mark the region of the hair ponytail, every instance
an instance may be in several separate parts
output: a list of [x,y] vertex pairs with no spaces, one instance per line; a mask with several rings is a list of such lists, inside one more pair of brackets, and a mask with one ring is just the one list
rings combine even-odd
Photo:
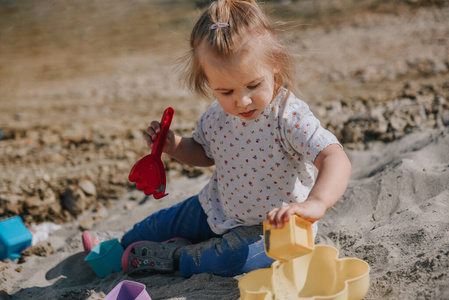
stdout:
[[291,57],[285,45],[276,37],[274,25],[262,10],[255,0],[218,0],[212,2],[207,9],[200,17],[192,30],[190,38],[190,51],[187,59],[188,61],[181,78],[190,89],[199,94],[204,96],[208,96],[208,91],[207,79],[201,66],[197,52],[198,47],[201,43],[205,43],[212,54],[218,57],[226,57],[233,54],[239,46],[239,43],[245,35],[249,35],[253,37],[265,35],[269,37],[266,44],[266,50],[268,62],[279,69],[279,73],[275,79],[276,84],[290,87],[292,80],[292,70]]

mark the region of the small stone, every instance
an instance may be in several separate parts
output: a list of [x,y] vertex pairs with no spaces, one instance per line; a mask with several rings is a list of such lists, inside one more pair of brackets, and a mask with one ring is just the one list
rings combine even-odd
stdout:
[[93,182],[89,180],[85,179],[79,182],[79,186],[84,193],[89,196],[95,196],[97,193],[96,188]]
[[9,268],[10,264],[9,263],[5,263],[1,261],[0,262],[0,272],[5,270]]
[[68,211],[74,216],[76,216],[80,214],[85,210],[86,206],[86,197],[82,190],[80,188],[71,186],[72,187],[67,187],[63,195],[63,204],[64,208]]
[[29,247],[25,250],[21,252],[21,256],[23,257],[30,256],[34,255],[42,257],[47,257],[55,252],[54,248],[53,247],[50,242],[44,242],[46,243],[41,243],[37,245]]
[[397,132],[403,132],[405,127],[407,126],[407,122],[402,116],[394,115],[390,117],[389,121],[392,128]]
[[95,221],[91,218],[87,218],[89,219],[85,219],[79,222],[79,226],[81,230],[88,230],[92,229],[94,222]]

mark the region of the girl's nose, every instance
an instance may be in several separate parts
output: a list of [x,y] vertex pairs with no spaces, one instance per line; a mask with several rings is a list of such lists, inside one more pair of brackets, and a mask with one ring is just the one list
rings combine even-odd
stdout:
[[241,108],[245,108],[252,103],[252,101],[250,95],[251,94],[243,94],[245,95],[240,95],[237,99],[237,107]]

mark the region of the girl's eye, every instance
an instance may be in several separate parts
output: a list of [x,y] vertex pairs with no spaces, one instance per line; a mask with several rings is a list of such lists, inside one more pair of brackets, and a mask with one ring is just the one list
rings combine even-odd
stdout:
[[227,96],[232,94],[233,92],[233,90],[230,90],[226,92],[221,93],[224,95]]
[[261,84],[259,83],[256,84],[251,86],[248,86],[249,89],[255,89]]

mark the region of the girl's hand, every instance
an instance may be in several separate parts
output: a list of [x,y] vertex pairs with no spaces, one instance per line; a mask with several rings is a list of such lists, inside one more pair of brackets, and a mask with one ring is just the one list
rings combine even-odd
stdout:
[[273,228],[281,228],[285,222],[289,221],[291,216],[295,214],[308,221],[313,222],[317,221],[323,217],[327,209],[325,205],[316,199],[309,197],[305,202],[299,203],[294,203],[280,208],[276,208],[272,210],[267,213],[267,219],[270,224]]
[[322,218],[327,210],[333,206],[343,194],[347,186],[350,176],[351,168],[351,164],[343,149],[337,144],[333,144],[326,147],[316,158],[314,163],[319,171],[315,184],[310,192],[306,201],[301,203],[294,203],[280,208],[274,209],[267,213],[267,220],[274,228],[282,227],[284,223],[290,219],[291,215],[295,214],[310,222],[314,222]]
[[[156,139],[160,131],[160,122],[156,121],[152,121],[150,125],[147,129],[145,135],[145,139],[147,144],[150,149],[152,149],[154,142]],[[166,141],[164,147],[163,152],[169,154],[174,151],[175,145],[175,136],[173,131],[169,130]]]

